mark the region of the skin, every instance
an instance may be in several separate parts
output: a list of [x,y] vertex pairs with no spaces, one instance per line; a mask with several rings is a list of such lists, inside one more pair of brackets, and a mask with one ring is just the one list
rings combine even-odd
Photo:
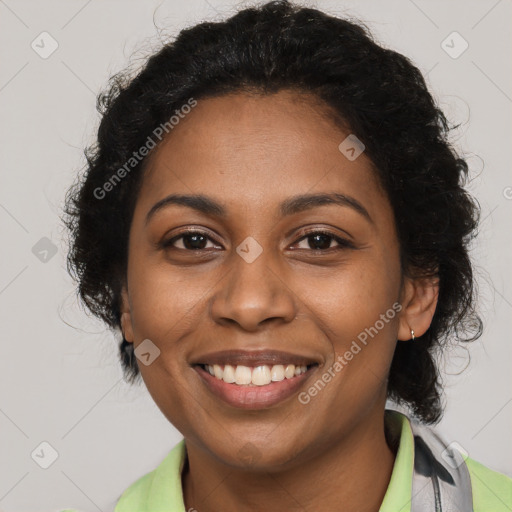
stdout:
[[[344,511],[377,512],[389,484],[395,456],[384,438],[386,381],[397,339],[411,340],[411,328],[418,337],[428,329],[436,307],[438,289],[436,281],[407,278],[401,271],[395,222],[389,200],[379,185],[365,152],[351,162],[337,148],[350,132],[337,127],[314,96],[283,90],[267,97],[240,93],[201,100],[151,155],[136,204],[130,232],[127,278],[123,291],[122,326],[125,338],[136,346],[148,337],[162,352],[149,366],[138,364],[146,386],[162,413],[185,436],[188,458],[182,477],[186,508],[195,507],[199,512],[261,510],[336,510],[342,502]],[[229,406],[210,394],[189,362],[205,353],[227,349],[275,349],[306,355],[321,362],[302,389],[307,389],[346,351],[361,332],[372,325],[398,300],[403,308],[306,406],[294,396],[270,408],[249,411]],[[350,207],[327,204],[282,217],[277,210],[281,202],[295,195],[319,192],[345,194],[358,200],[370,214],[371,221]],[[153,205],[171,193],[208,195],[226,207],[226,216],[205,215],[183,205],[170,205],[158,211],[145,226],[145,217]],[[165,249],[157,244],[175,237],[188,226],[207,232],[203,250],[185,249],[183,237]],[[328,238],[323,249],[315,249],[315,239],[305,237],[304,229],[319,229],[353,242],[354,248],[340,247],[334,238]],[[248,235],[254,238],[264,250],[256,260],[248,264],[235,250]]]

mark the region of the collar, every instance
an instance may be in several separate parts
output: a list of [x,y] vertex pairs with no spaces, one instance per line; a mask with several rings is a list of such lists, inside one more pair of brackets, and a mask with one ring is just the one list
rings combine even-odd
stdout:
[[414,439],[409,418],[400,412],[392,410],[385,410],[385,425],[390,438],[398,445],[391,477],[389,484],[382,503],[379,512],[411,512],[412,484],[414,465]]

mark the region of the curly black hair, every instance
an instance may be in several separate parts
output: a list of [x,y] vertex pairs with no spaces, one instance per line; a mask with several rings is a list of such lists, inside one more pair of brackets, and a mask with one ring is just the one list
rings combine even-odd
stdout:
[[143,67],[134,77],[127,71],[116,74],[98,97],[97,108],[102,117],[95,144],[85,149],[86,169],[67,192],[63,220],[71,235],[67,269],[78,284],[79,297],[92,313],[105,321],[121,338],[119,349],[125,378],[133,383],[140,375],[132,347],[120,333],[120,292],[126,276],[129,229],[147,158],[143,158],[110,190],[106,199],[98,192],[148,140],[148,136],[192,98],[198,99],[245,91],[269,95],[284,88],[316,95],[326,104],[336,120],[363,141],[380,183],[388,195],[395,216],[403,275],[434,277],[439,280],[438,303],[429,329],[414,342],[397,342],[388,380],[388,398],[410,409],[411,414],[424,423],[435,423],[442,417],[442,383],[435,357],[443,345],[450,340],[469,341],[480,337],[483,325],[475,309],[476,287],[468,246],[476,234],[480,213],[478,202],[463,188],[468,179],[468,166],[448,141],[451,127],[429,92],[421,72],[405,56],[379,45],[362,21],[343,19],[284,1],[275,1],[241,10],[223,22],[203,22],[182,31],[146,60]]

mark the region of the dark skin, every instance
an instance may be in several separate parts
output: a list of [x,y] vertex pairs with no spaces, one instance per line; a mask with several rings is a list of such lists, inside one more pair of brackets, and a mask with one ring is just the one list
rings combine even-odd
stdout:
[[[193,507],[202,512],[265,510],[338,510],[341,502],[345,511],[377,512],[387,490],[395,457],[384,437],[386,382],[397,339],[411,340],[411,328],[418,337],[428,329],[436,307],[438,287],[434,280],[410,278],[402,274],[395,222],[388,198],[380,186],[365,153],[350,162],[337,148],[350,132],[334,124],[315,97],[282,90],[271,96],[253,96],[241,93],[201,100],[152,154],[135,209],[130,234],[127,280],[123,289],[122,326],[125,338],[136,346],[148,337],[162,352],[150,366],[138,364],[146,386],[161,411],[185,437],[188,459],[182,478],[186,508]],[[295,395],[271,407],[248,411],[224,403],[209,392],[189,362],[203,353],[227,349],[274,349],[307,355],[320,362],[301,391],[315,382],[356,339],[398,300],[403,309],[307,404],[300,403]],[[370,220],[351,206],[321,205],[282,217],[278,210],[281,202],[295,195],[318,192],[343,194],[357,200],[368,212]],[[204,194],[225,206],[226,216],[201,213],[183,205],[169,205],[155,213],[146,225],[145,218],[153,204],[170,194]],[[187,226],[207,234],[202,250],[192,250],[183,236],[165,248],[158,244],[182,233]],[[248,235],[254,238],[264,250],[254,262],[248,264],[235,250]],[[321,248],[303,231],[321,229],[350,242],[351,246],[342,245],[330,237]]]

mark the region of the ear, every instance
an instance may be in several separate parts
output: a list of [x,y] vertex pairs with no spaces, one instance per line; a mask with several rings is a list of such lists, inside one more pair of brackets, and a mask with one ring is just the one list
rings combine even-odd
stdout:
[[126,285],[123,285],[121,293],[121,328],[123,333],[124,339],[128,342],[133,342],[134,341],[132,321],[131,318],[131,309],[128,296]]
[[399,319],[398,339],[404,341],[412,339],[411,329],[414,331],[414,336],[418,337],[424,334],[430,326],[437,304],[439,289],[439,279],[435,277],[413,279],[405,276],[402,288],[401,300],[402,308]]

